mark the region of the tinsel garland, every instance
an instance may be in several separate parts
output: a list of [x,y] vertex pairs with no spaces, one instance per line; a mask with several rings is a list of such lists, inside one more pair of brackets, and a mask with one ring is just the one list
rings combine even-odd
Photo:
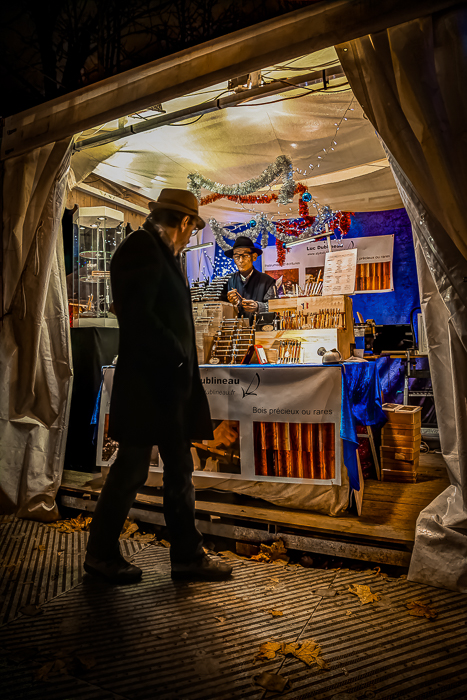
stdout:
[[260,176],[235,185],[226,185],[216,182],[204,177],[198,173],[190,173],[188,176],[188,188],[200,201],[202,188],[207,189],[218,194],[230,196],[241,195],[249,195],[265,187],[281,176],[283,184],[278,195],[278,202],[281,204],[287,204],[293,197],[295,186],[293,178],[293,167],[290,158],[282,154],[262,172]]
[[334,230],[339,229],[343,236],[347,234],[350,228],[351,224],[351,217],[354,216],[354,212],[346,212],[340,211],[336,213],[334,219],[330,224],[330,229],[334,231]]

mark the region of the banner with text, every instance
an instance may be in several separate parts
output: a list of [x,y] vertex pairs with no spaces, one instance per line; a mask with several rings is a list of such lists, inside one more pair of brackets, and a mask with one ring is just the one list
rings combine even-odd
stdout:
[[[335,240],[331,240],[331,251],[350,250],[355,248],[357,252],[355,283],[355,293],[382,292],[393,291],[393,259],[394,235],[388,235]],[[269,246],[264,250],[263,259],[263,270],[277,280],[277,285],[285,294],[292,284],[298,284],[303,288],[306,282],[314,282],[319,279],[323,279],[326,254],[330,251],[326,239],[302,244],[288,249],[284,266],[280,267],[277,262],[277,250],[275,246]]]
[[[213,440],[192,443],[192,452],[196,471],[213,476],[224,475],[229,478],[294,483],[341,484],[341,447],[340,432],[341,410],[341,367],[272,367],[250,366],[240,367],[214,366],[200,368],[202,381],[210,404],[214,433]],[[99,466],[105,466],[114,461],[117,446],[107,437],[108,413],[113,375],[113,367],[105,371],[100,411],[97,450]]]

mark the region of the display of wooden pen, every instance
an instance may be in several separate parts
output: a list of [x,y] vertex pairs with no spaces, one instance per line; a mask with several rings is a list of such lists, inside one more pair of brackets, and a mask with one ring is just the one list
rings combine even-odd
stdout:
[[255,473],[262,476],[273,476],[287,478],[299,478],[321,480],[329,480],[335,478],[335,425],[331,423],[302,424],[296,423],[266,422],[259,423],[254,422],[253,431],[254,439]]

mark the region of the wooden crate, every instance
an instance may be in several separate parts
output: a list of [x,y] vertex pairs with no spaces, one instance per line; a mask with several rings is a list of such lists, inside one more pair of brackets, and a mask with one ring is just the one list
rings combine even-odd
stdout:
[[389,424],[396,424],[407,429],[421,426],[421,406],[404,405],[394,404],[389,404],[385,403],[382,407],[385,412]]

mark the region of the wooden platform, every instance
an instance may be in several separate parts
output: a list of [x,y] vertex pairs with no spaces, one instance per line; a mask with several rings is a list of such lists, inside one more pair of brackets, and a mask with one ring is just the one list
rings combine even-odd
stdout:
[[[233,502],[226,502],[225,494],[209,493],[210,501],[198,499],[195,504],[201,530],[207,534],[216,534],[237,539],[263,541],[280,536],[292,548],[401,565],[408,565],[414,540],[415,522],[421,510],[449,485],[443,458],[439,455],[429,454],[420,457],[420,481],[415,484],[400,484],[366,480],[364,490],[362,516],[350,513],[337,517],[278,507],[260,500],[228,494]],[[77,472],[65,471],[60,491],[62,504],[93,512],[102,483],[100,479],[91,480],[93,475]],[[146,489],[144,493],[138,494],[131,514],[139,519],[163,525],[162,496],[159,491]]]

